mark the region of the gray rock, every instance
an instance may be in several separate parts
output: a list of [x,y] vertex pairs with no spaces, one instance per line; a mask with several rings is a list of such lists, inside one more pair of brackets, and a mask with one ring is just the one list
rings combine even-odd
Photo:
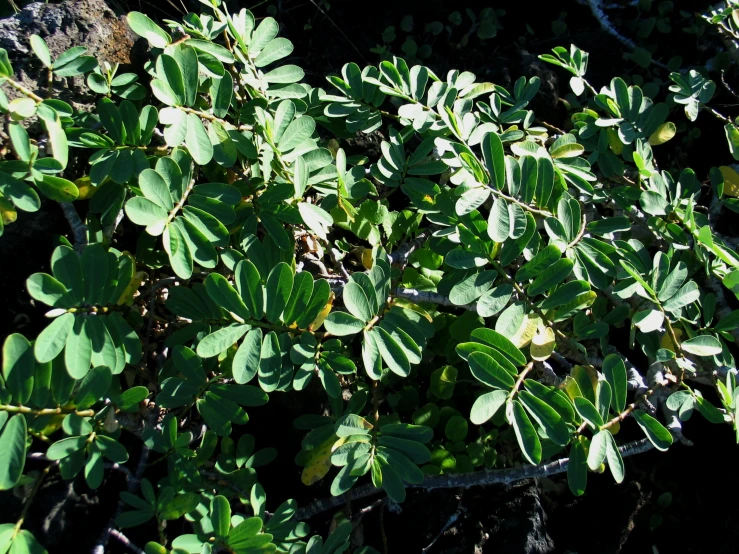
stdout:
[[[0,21],[0,47],[6,48],[17,79],[22,84],[45,98],[48,73],[32,52],[29,42],[30,35],[38,34],[46,41],[53,59],[72,46],[85,46],[90,55],[97,57],[100,62],[127,64],[131,62],[131,53],[136,37],[127,24],[124,17],[119,16],[102,0],[68,0],[58,4],[36,2],[28,5],[18,14]],[[85,101],[81,96],[86,94],[82,76],[63,80],[55,79],[55,96],[78,106]],[[11,100],[20,94],[6,85],[3,89]]]

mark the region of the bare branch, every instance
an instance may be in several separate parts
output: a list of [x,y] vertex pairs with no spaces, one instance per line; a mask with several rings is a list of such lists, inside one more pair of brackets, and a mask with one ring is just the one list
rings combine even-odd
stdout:
[[420,233],[415,239],[403,244],[395,251],[389,255],[391,265],[398,264],[405,264],[412,253],[416,250],[422,247],[425,242],[429,239],[432,233],[429,229]]
[[[407,486],[427,490],[449,488],[466,488],[496,484],[510,484],[527,479],[544,477],[566,472],[570,458],[563,458],[546,464],[535,466],[529,465],[515,468],[495,470],[485,470],[471,473],[428,476],[422,484]],[[320,499],[309,505],[297,510],[294,518],[298,521],[304,521],[314,516],[343,505],[348,499],[344,495]],[[619,447],[622,457],[631,456],[645,452],[653,448],[652,444],[646,439],[641,439]],[[351,500],[357,500],[381,493],[382,489],[375,488],[372,483],[350,490]]]
[[132,552],[136,554],[145,554],[145,552],[132,543],[124,534],[117,530],[111,529],[109,534],[121,543]]
[[87,238],[87,227],[80,218],[72,202],[60,202],[60,206],[68,223],[69,223],[72,233],[74,242],[74,248],[78,253],[82,252],[88,243]]
[[603,8],[601,0],[587,0],[588,5],[593,15],[598,21],[602,29],[611,35],[624,45],[631,49],[635,48],[635,44],[632,40],[625,37],[619,33],[603,10]]

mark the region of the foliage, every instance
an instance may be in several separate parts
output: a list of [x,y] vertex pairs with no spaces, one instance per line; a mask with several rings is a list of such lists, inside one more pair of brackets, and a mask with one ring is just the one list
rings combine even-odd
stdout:
[[[0,489],[27,485],[26,454],[37,453],[68,480],[82,473],[90,489],[98,488],[109,468],[130,467],[129,452],[155,451],[166,464],[166,473],[141,464],[114,525],[122,529],[156,522],[157,531],[145,552],[332,553],[348,551],[352,523],[340,520],[324,542],[301,521],[294,499],[267,510],[266,489],[256,470],[281,456],[294,455],[307,487],[328,479],[334,497],[369,481],[397,503],[432,475],[468,473],[567,458],[569,489],[583,495],[589,471],[609,471],[617,482],[624,480],[622,426],[638,427],[653,447],[667,451],[695,409],[711,423],[737,425],[735,341],[739,312],[727,309],[725,294],[739,295],[739,257],[697,204],[705,191],[695,171],[658,165],[657,154],[678,132],[672,117],[697,118],[713,97],[715,83],[695,70],[670,73],[669,100],[655,101],[638,85],[617,77],[598,91],[587,80],[589,55],[573,45],[540,57],[570,73],[574,103],[569,133],[551,129],[530,110],[541,81],[521,77],[508,89],[456,70],[439,77],[430,68],[393,56],[365,69],[350,62],[321,89],[303,83],[304,70],[285,61],[294,49],[271,16],[258,23],[247,9],[231,15],[221,1],[211,0],[205,13],[167,22],[168,31],[138,11],[128,14],[128,23],[151,47],[148,84],[97,61],[76,46],[52,61],[44,41],[34,36],[31,46],[52,81],[82,75],[98,100],[94,113],[80,113],[59,99],[41,97],[16,82],[5,50],[0,50],[0,79],[21,95],[10,101],[0,93],[12,149],[0,164],[0,208],[3,226],[40,207],[39,193],[61,204],[89,198],[85,241],[58,238],[48,273],[34,273],[26,283],[31,299],[48,307],[49,324],[34,338],[14,333],[3,341],[0,399]],[[291,453],[256,447],[255,437],[242,431],[252,417],[280,436],[292,425],[306,434]],[[737,210],[739,174],[726,165],[709,172],[716,203]],[[322,409],[301,413],[297,419],[260,419],[263,404],[291,402],[295,395],[318,400]],[[0,526],[0,553],[45,551],[20,523]],[[340,139],[382,131],[380,159],[346,154]],[[726,133],[732,155],[739,151],[736,124],[726,119]],[[164,522],[185,520],[193,532],[173,537]],[[622,351],[638,352],[650,365],[636,368]],[[32,139],[27,127],[37,116],[44,139]],[[116,248],[118,226],[127,232]],[[85,170],[68,181],[72,167]]]

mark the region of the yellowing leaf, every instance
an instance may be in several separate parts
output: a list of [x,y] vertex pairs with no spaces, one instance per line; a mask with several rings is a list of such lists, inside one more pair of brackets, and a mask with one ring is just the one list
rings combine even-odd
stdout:
[[362,263],[365,268],[369,270],[372,268],[373,264],[372,249],[366,248],[361,252],[361,257]]
[[84,176],[74,181],[79,191],[78,200],[86,200],[91,198],[98,191],[98,187],[92,185],[91,181],[89,176]]
[[127,286],[116,303],[118,305],[132,305],[133,301],[133,296],[140,286],[143,280],[147,279],[148,274],[142,271],[140,271],[135,273]]
[[650,145],[660,145],[666,143],[674,137],[676,133],[676,127],[674,123],[670,122],[665,122],[657,128],[657,130],[649,137],[648,141]]
[[323,309],[316,318],[309,326],[309,330],[315,331],[320,328],[324,321],[331,311],[334,299],[335,299],[335,293],[331,292],[327,303]]
[[555,346],[555,334],[551,327],[546,327],[543,329],[539,329],[531,341],[530,352],[531,358],[536,361],[543,361],[549,358],[553,351]]
[[517,348],[522,348],[528,345],[532,340],[535,334],[541,320],[536,314],[528,314],[524,320],[520,327],[517,331],[510,339]]
[[621,155],[624,145],[620,139],[616,130],[612,128],[609,128],[606,130],[609,146],[613,153],[617,155]]
[[726,166],[720,166],[719,168],[724,180],[724,196],[739,197],[739,173],[730,167]]
[[336,139],[332,139],[328,141],[327,147],[335,159],[340,146],[339,143]]
[[16,221],[17,217],[17,213],[12,203],[4,197],[0,197],[0,217],[3,225],[7,225],[12,223]]
[[331,467],[331,455],[334,449],[344,442],[347,438],[342,438],[337,441],[334,440],[335,436],[331,435],[328,439],[309,452],[306,460],[306,464],[301,475],[301,480],[304,485],[309,486],[321,480],[329,471]]
[[[660,341],[660,347],[666,349],[670,350],[674,352],[677,350],[675,346],[669,333],[664,333]],[[680,329],[674,329],[675,335],[678,341],[681,342],[682,333]]]
[[417,313],[423,317],[431,323],[433,323],[433,319],[431,315],[425,310],[416,304],[406,299],[398,298],[393,300],[393,304],[406,309],[413,311]]

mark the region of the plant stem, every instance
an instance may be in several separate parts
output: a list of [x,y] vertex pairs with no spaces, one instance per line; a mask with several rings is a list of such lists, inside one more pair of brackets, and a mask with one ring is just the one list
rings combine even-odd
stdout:
[[58,462],[48,465],[41,473],[35,482],[32,490],[25,502],[19,517],[15,525],[12,537],[15,537],[20,531],[29,509],[33,501],[39,490],[44,479],[48,474],[52,467],[56,466]]
[[523,382],[528,373],[532,370],[534,366],[534,362],[530,361],[519,374],[515,383],[511,391],[508,395],[508,400],[513,399],[518,392],[519,388]]
[[5,411],[11,413],[33,414],[38,416],[64,414],[74,413],[81,417],[91,417],[95,415],[95,410],[86,410],[78,411],[74,408],[50,408],[37,410],[24,406],[0,405],[0,411]]
[[[535,466],[527,465],[521,467],[493,470],[485,470],[461,474],[445,474],[425,477],[423,483],[416,485],[410,484],[406,486],[428,490],[447,488],[466,488],[496,484],[510,484],[527,479],[544,477],[566,472],[569,464],[569,458],[562,458],[549,463]],[[346,501],[344,495],[328,497],[318,500],[309,505],[299,509],[294,516],[297,521],[304,521],[316,515],[333,509],[341,505]],[[619,447],[622,457],[627,457],[645,452],[654,448],[648,439],[644,438]],[[353,499],[358,500],[382,492],[370,483],[361,487],[356,488],[351,491]]]
[[32,99],[38,103],[42,103],[44,99],[11,78],[5,76],[5,82],[26,96]]

